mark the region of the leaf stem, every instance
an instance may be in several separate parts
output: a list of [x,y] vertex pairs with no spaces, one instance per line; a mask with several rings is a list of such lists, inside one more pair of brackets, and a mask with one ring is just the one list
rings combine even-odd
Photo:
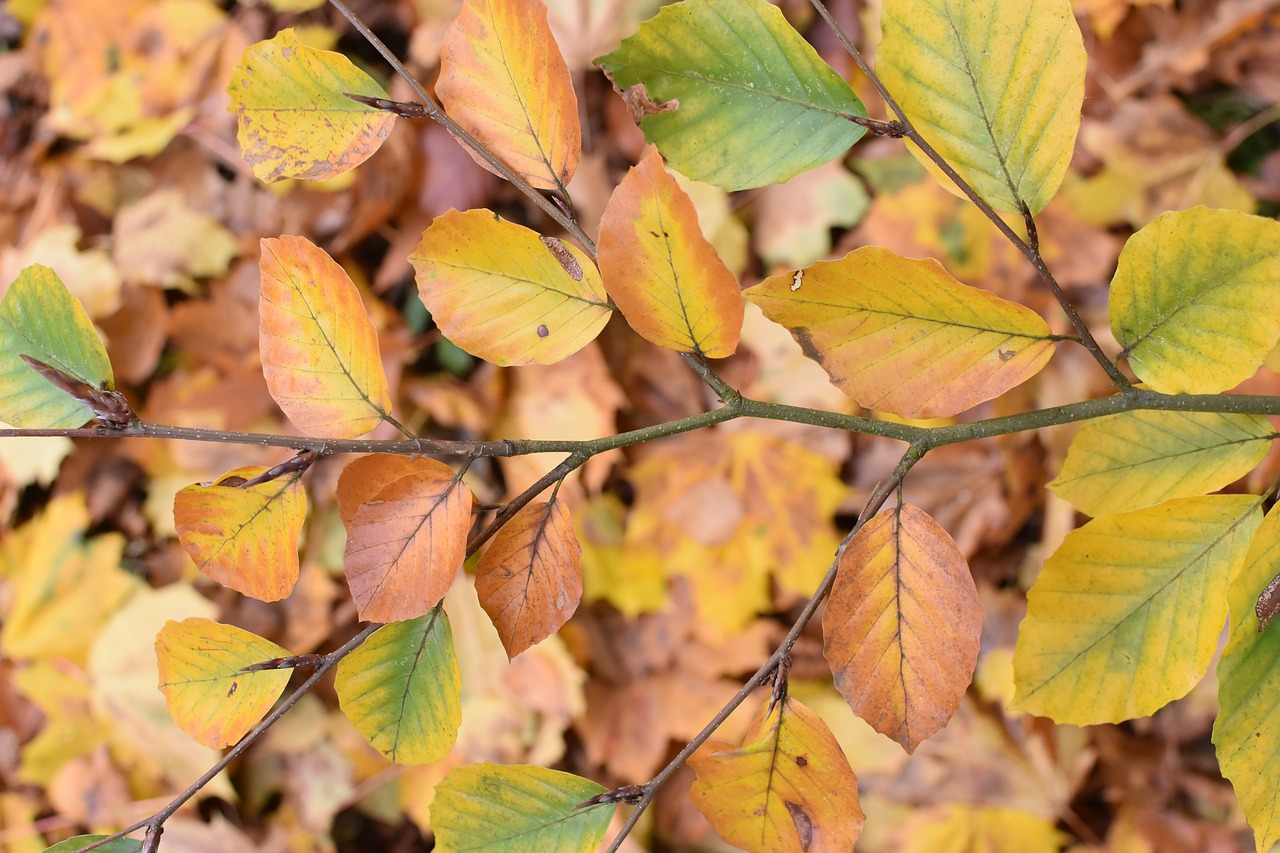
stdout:
[[[821,0],[809,0],[833,32],[838,40],[876,89],[902,126],[902,135],[916,145],[979,209],[1012,244],[1026,257],[1055,298],[1073,326],[1079,333],[1081,342],[1120,390],[1130,387],[1131,383],[1100,347],[1087,326],[1043,260],[1036,246],[1019,236],[999,215],[918,132],[900,106],[852,43]],[[1033,223],[1029,233],[1035,234]]]

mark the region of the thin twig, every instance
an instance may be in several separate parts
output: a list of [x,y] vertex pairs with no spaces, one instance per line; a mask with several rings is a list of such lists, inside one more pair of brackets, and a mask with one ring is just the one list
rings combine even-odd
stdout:
[[1107,374],[1118,389],[1128,388],[1131,383],[1102,350],[1089,329],[1035,248],[1015,232],[998,214],[917,131],[903,110],[849,39],[821,0],[809,0],[815,8],[903,126],[903,136],[911,141],[935,163],[995,226],[1031,263],[1079,334],[1083,345]]
[[889,478],[881,483],[872,494],[853,528],[840,544],[828,572],[795,621],[784,639],[766,661],[698,734],[647,784],[643,786],[643,793],[611,844],[607,849],[608,853],[616,853],[660,788],[754,691],[756,687],[766,682],[780,662],[789,655],[803,630],[809,623],[828,594],[836,576],[842,555],[852,539],[882,506],[910,469],[926,453],[927,447],[913,445],[906,451]]

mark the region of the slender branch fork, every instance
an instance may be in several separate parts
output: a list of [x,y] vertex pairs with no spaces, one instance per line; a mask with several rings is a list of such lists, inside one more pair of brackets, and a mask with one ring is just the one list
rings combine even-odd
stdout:
[[[842,555],[851,539],[884,504],[916,463],[936,447],[1131,411],[1164,410],[1280,415],[1280,398],[1237,395],[1164,395],[1132,387],[1118,367],[1108,359],[1040,256],[1035,221],[1024,202],[1022,211],[1029,238],[1023,240],[955,171],[919,133],[820,0],[810,1],[897,117],[897,121],[857,120],[876,134],[909,138],[951,179],[1033,265],[1074,326],[1081,342],[1114,382],[1119,394],[1032,412],[943,427],[926,428],[748,399],[718,376],[701,356],[685,354],[684,359],[723,403],[722,407],[698,415],[590,441],[456,441],[409,437],[404,440],[341,440],[186,428],[133,421],[119,428],[0,429],[0,437],[60,436],[86,438],[159,438],[293,448],[321,456],[339,453],[429,454],[456,457],[506,457],[545,452],[565,452],[565,459],[495,514],[493,521],[468,540],[467,555],[471,556],[522,508],[596,454],[744,417],[803,423],[904,441],[908,446],[891,476],[875,489],[854,527],[841,543],[827,573],[775,651],[706,726],[645,786],[629,786],[624,801],[636,805],[608,849],[616,852],[660,788],[719,727],[782,663],[831,590]],[[408,84],[421,103],[361,101],[406,117],[428,117],[438,122],[566,230],[595,260],[596,248],[571,213],[543,195],[449,117],[407,68],[341,0],[328,0]],[[313,673],[198,779],[154,815],[80,849],[85,852],[145,828],[144,850],[156,850],[164,822],[253,744],[346,656],[360,646],[380,625],[368,625],[337,649],[318,658]]]

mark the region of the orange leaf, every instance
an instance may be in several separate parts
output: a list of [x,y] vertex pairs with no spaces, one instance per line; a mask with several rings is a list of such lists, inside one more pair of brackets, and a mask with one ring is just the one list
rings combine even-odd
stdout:
[[1035,375],[1051,357],[1054,347],[1049,326],[1030,309],[954,280],[935,259],[906,259],[883,247],[866,246],[835,261],[818,263],[802,271],[771,277],[743,294],[772,320],[786,326],[812,359],[821,364],[840,389],[864,406],[907,417],[947,417],[995,397]]
[[[567,67],[549,28],[545,4],[536,0],[468,0],[447,33],[441,51],[441,69],[436,91],[448,114],[532,186],[543,189],[565,189],[578,165],[581,145],[577,101]],[[496,171],[470,148],[466,149],[477,162],[490,171]]]
[[388,622],[412,619],[426,614],[443,598],[464,560],[467,533],[471,524],[471,495],[456,472],[443,463],[432,460],[420,460],[423,470],[392,481],[359,506],[351,523],[344,559],[346,575],[361,621]]
[[601,222],[598,258],[606,289],[635,331],[654,344],[682,352],[698,351],[711,358],[724,358],[735,352],[746,308],[736,279],[720,259],[712,245],[702,236],[693,202],[666,171],[656,148],[650,146],[638,165],[633,167],[612,195]]
[[362,435],[379,425],[392,408],[376,334],[356,287],[343,269],[322,250],[303,237],[286,236],[261,240],[260,347],[264,376],[270,393],[294,425],[305,433],[326,438],[348,438]]
[[845,549],[824,615],[825,655],[834,673],[835,683],[855,713],[910,752],[945,725],[959,705],[976,667],[983,615],[973,578],[955,542],[926,512],[912,505],[904,505],[870,519]]
[[500,366],[556,363],[581,349],[601,332],[612,311],[597,268],[581,250],[502,219],[488,210],[450,211],[436,218],[426,230],[416,251],[411,256],[421,299],[446,337],[464,350]]
[[577,608],[582,594],[581,551],[568,510],[562,501],[531,503],[517,513],[496,535],[493,542],[480,560],[476,576],[476,589],[481,605],[494,623],[509,657],[513,657],[557,631]]
[[431,470],[428,460],[385,454],[370,454],[353,460],[343,470],[339,478],[335,496],[339,515],[345,527],[349,529],[361,504],[372,498],[386,485],[406,475]]
[[794,699],[785,696],[771,711],[767,701],[749,727],[740,749],[724,742],[708,741],[688,760],[697,777],[691,789],[691,799],[725,841],[748,850],[772,853],[819,853],[851,851],[865,821],[858,799],[856,778],[832,732],[818,716]]
[[299,575],[298,543],[306,513],[307,503],[299,472],[246,488],[237,485],[267,471],[261,465],[234,469],[211,486],[191,485],[178,492],[174,502],[174,522],[181,543],[201,571],[223,585],[261,601],[277,601],[289,595]]

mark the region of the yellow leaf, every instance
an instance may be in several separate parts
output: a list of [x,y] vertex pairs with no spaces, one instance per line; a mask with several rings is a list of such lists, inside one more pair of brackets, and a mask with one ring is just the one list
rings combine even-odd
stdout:
[[231,260],[239,254],[239,244],[234,234],[211,215],[188,205],[179,190],[161,190],[121,209],[116,218],[113,235],[115,261],[126,279],[135,282],[190,291],[195,287],[194,278],[219,276],[225,273]]
[[514,657],[557,631],[576,610],[582,594],[581,549],[575,537],[572,520],[563,500],[531,503],[518,512],[496,535],[478,564],[475,583],[480,603],[493,621],[509,657]]
[[1129,239],[1122,251],[1110,288],[1109,309],[1112,330],[1137,376],[1158,392],[1211,394],[1226,391],[1253,375],[1280,338],[1280,221],[1235,212],[1197,207],[1190,210],[1164,213]]
[[393,480],[360,505],[351,522],[344,558],[346,575],[361,621],[384,622],[411,619],[427,614],[443,597],[464,561],[467,532],[471,525],[472,497],[458,474],[445,464],[434,460],[422,460],[422,470]]
[[903,827],[906,841],[900,853],[1059,853],[1066,836],[1055,828],[1054,822],[1038,815],[1008,807],[949,805],[933,811],[920,813]]
[[[1057,190],[1069,164],[1080,123],[1086,60],[1081,33],[1067,0],[886,0],[882,13],[883,39],[877,49],[876,68],[883,82],[920,133],[991,206],[1018,214],[1024,201],[1034,215],[1044,209]],[[912,144],[911,151],[949,189],[955,186]]]
[[[436,91],[448,115],[535,188],[565,190],[577,167],[581,148],[577,101],[567,67],[548,26],[546,6],[538,0],[468,0],[446,35],[440,58],[441,69]],[[483,168],[496,171],[468,146],[467,151]]]
[[20,781],[46,787],[61,768],[68,762],[92,752],[109,740],[111,724],[95,711],[93,689],[82,676],[63,663],[34,660],[15,670],[12,675],[14,685],[44,713],[45,721],[40,733],[30,742],[23,744],[17,773]]
[[857,780],[835,738],[822,720],[797,701],[785,696],[776,706],[768,700],[756,715],[739,748],[720,741],[707,741],[688,761],[696,776],[690,795],[695,804],[725,841],[755,853],[822,853],[852,850],[864,821],[857,794]]
[[1253,534],[1261,520],[1258,498],[1244,494],[1175,499],[1146,509],[1096,519],[1069,534],[1046,564],[1028,594],[1028,612],[1020,627],[1014,658],[1017,709],[1076,725],[1116,722],[1152,714],[1165,704],[1186,694],[1203,676],[1214,653],[1226,614],[1227,581],[1242,563]]
[[710,358],[725,358],[736,350],[745,307],[737,282],[700,230],[693,202],[666,171],[656,148],[649,147],[638,165],[632,168],[612,195],[601,222],[598,255],[606,289],[635,331],[651,343],[681,352],[699,352]]
[[485,209],[462,212],[450,211],[436,218],[409,259],[415,268],[420,297],[447,338],[466,351],[500,366],[555,363],[577,352],[600,333],[612,312],[597,269],[580,249],[506,221]]
[[883,734],[896,740],[908,753],[945,726],[963,698],[977,665],[983,613],[974,581],[962,554],[946,531],[920,508],[907,504],[876,516],[853,538],[841,556],[840,567],[823,615],[826,658],[831,666],[836,685],[854,712]]
[[290,236],[261,240],[260,351],[267,388],[293,424],[307,434],[330,438],[351,438],[372,430],[387,417],[392,405],[381,360],[376,333],[355,286],[342,268],[323,251],[305,238]]
[[289,27],[271,39],[250,46],[234,70],[227,90],[231,100],[229,109],[237,115],[238,137],[243,155],[258,178],[269,183],[287,178],[322,181],[354,168],[374,153],[389,134],[396,117],[393,113],[374,109],[347,97],[345,93],[387,99],[387,92],[340,53],[317,50],[301,43]]
[[862,247],[836,261],[821,262],[803,271],[770,277],[744,293],[770,319],[787,327],[809,356],[822,364],[836,385],[863,406],[910,418],[950,416],[997,396],[1035,375],[1053,355],[1048,325],[1031,310],[954,280],[935,259],[909,260],[881,247]]
[[261,601],[276,601],[289,596],[299,575],[298,544],[308,505],[298,472],[246,488],[239,485],[267,471],[264,466],[249,466],[230,471],[211,486],[191,485],[181,490],[175,497],[173,512],[177,534],[183,546],[202,572],[225,586]]
[[667,578],[662,559],[651,550],[629,546],[626,540],[625,508],[613,494],[603,494],[592,499],[576,513],[577,538],[582,548],[583,600],[588,601],[606,600],[622,613],[632,617],[661,610],[667,601]]
[[181,622],[169,621],[156,637],[155,645],[159,671],[159,688],[164,694],[173,720],[197,742],[213,749],[234,744],[269,711],[288,683],[291,671],[287,669],[244,672],[243,667],[288,655],[288,651],[247,631],[202,618],[190,618]]
[[1221,489],[1251,471],[1265,456],[1276,432],[1264,416],[1184,412],[1140,411],[1120,414],[1087,422],[1073,439],[1061,472],[1048,487],[1086,513],[1093,516],[1144,508],[1169,499],[1201,495]]

